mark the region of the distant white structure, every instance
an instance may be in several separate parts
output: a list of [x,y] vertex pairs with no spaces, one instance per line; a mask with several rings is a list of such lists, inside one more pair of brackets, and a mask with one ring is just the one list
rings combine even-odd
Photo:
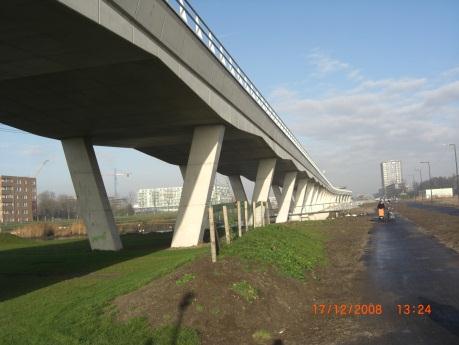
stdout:
[[[453,188],[439,188],[437,189],[432,189],[432,197],[434,198],[438,198],[453,197]],[[425,192],[425,197],[428,199],[430,199],[431,195],[431,191],[430,189],[426,189]]]
[[386,187],[393,184],[399,185],[403,182],[401,160],[387,160],[389,161],[384,161],[380,163],[381,171],[381,177],[382,187],[383,191],[386,191]]
[[[151,211],[155,212],[160,211],[177,211],[179,206],[182,191],[182,187],[159,187],[161,188],[139,189],[137,196],[137,205],[136,209],[139,211]],[[229,186],[219,185],[215,185],[213,188],[211,198],[211,202],[214,206],[216,204],[229,203],[234,201],[233,193]]]

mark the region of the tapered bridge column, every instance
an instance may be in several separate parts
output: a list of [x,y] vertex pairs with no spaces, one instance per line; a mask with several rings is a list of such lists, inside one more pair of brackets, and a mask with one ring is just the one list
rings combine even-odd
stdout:
[[292,220],[301,220],[301,215],[303,212],[303,207],[305,200],[306,193],[307,187],[307,179],[305,178],[303,179],[298,180],[297,184],[297,188],[295,197],[295,201],[293,209],[293,213]]
[[90,243],[92,249],[113,251],[121,249],[122,245],[116,226],[98,165],[93,147],[87,139],[82,138],[62,139],[62,145],[74,187],[80,211],[84,221]]
[[312,197],[314,193],[315,189],[315,185],[313,181],[312,180],[308,180],[310,181],[307,183],[306,189],[302,211],[303,214],[306,213],[310,212],[311,207],[310,205],[312,201]]
[[[276,159],[264,159],[259,161],[256,179],[252,198],[252,202],[264,202],[268,201],[270,188],[271,188],[272,180],[276,163]],[[261,210],[266,208],[262,208],[258,204],[255,211],[255,226],[259,226],[262,224],[262,220],[265,215],[261,215]]]
[[296,179],[297,172],[289,172],[285,174],[282,192],[282,198],[278,213],[276,220],[276,223],[283,223],[288,221],[289,212],[292,198]]
[[236,201],[248,201],[241,179],[240,175],[232,175],[227,177],[229,177],[230,184],[234,194]]
[[172,243],[172,247],[184,247],[195,246],[202,240],[203,234],[203,222],[206,212],[206,208],[210,198],[220,155],[225,130],[224,126],[219,125],[215,126],[204,126],[195,128],[192,141],[188,162],[186,168],[185,176]]

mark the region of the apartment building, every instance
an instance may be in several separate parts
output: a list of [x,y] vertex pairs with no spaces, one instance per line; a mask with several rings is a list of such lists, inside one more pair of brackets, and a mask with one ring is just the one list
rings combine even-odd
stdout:
[[387,187],[392,184],[400,184],[403,182],[402,171],[402,165],[400,160],[387,160],[389,161],[384,161],[380,163],[381,171],[381,182],[383,191],[385,191]]
[[36,180],[37,179],[29,177],[11,176],[0,175],[0,223],[21,222],[33,221],[37,211],[37,203]]

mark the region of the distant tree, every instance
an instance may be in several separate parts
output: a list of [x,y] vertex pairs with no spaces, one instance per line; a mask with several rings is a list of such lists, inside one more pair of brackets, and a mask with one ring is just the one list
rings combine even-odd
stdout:
[[48,191],[44,191],[38,195],[38,220],[51,220],[56,218],[63,219],[63,218],[70,219],[76,218],[78,213],[77,210],[77,202],[75,197],[63,194],[56,196],[55,192]]
[[37,198],[38,204],[38,215],[39,219],[43,219],[45,220],[52,219],[55,215],[57,209],[57,205],[55,193],[49,191],[45,191],[41,193],[40,193]]

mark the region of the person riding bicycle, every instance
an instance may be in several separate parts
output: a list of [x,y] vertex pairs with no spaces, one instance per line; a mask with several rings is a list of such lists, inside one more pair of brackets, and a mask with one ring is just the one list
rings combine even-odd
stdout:
[[384,218],[385,214],[385,204],[383,200],[381,199],[378,204],[377,206],[378,212],[378,217],[382,219]]

